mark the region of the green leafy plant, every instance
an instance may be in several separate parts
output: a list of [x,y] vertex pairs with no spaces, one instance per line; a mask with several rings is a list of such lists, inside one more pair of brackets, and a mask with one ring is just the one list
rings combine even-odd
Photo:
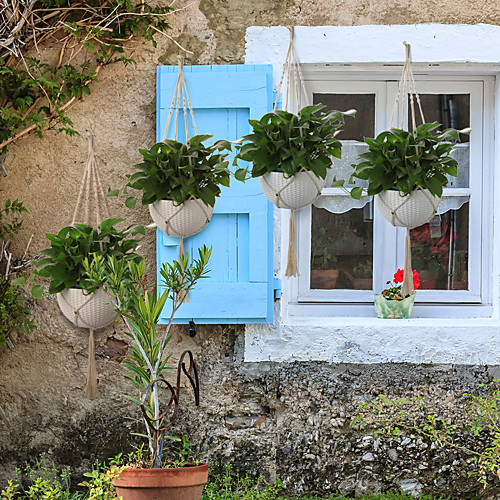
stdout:
[[[221,191],[220,186],[230,186],[230,174],[227,157],[232,145],[227,141],[219,141],[212,145],[207,146],[202,143],[213,136],[207,135],[198,135],[193,137],[185,144],[170,139],[157,143],[149,150],[143,149],[139,150],[143,157],[143,162],[135,166],[140,170],[127,176],[129,181],[126,186],[142,191],[142,204],[146,205],[169,197],[177,204],[181,204],[192,197],[200,199],[207,205],[214,206],[215,198],[219,196]],[[135,207],[136,201],[135,197],[129,197],[125,203],[131,208]],[[117,195],[119,191],[112,191],[109,193]]]
[[92,471],[84,473],[84,476],[89,479],[78,484],[88,489],[89,500],[121,500],[117,496],[115,489],[113,485],[113,480],[116,479],[124,467],[121,463],[122,461],[122,453],[110,460],[109,466],[98,461],[94,465]]
[[[207,265],[212,250],[204,246],[198,249],[198,258],[189,263],[189,254],[185,254],[177,261],[163,264],[160,270],[162,288],[160,293],[156,287],[151,290],[146,287],[146,272],[143,259],[138,263],[110,256],[96,255],[93,259],[85,258],[84,265],[87,274],[94,288],[103,287],[112,298],[112,302],[127,327],[126,334],[133,340],[123,365],[128,369],[125,376],[137,390],[133,396],[125,396],[140,406],[146,424],[146,435],[151,455],[149,462],[153,467],[161,467],[164,448],[165,430],[172,422],[177,412],[179,388],[174,389],[164,378],[169,368],[167,363],[171,356],[165,351],[171,338],[170,329],[176,313],[195,284],[208,273]],[[165,395],[175,408],[172,416],[161,414],[160,407],[161,396]],[[167,325],[160,330],[158,323],[161,314],[168,300],[170,304],[170,317]],[[177,455],[176,461],[182,460],[188,443],[182,440],[181,458]],[[181,357],[180,368],[185,367]],[[186,351],[190,356],[192,364],[194,362],[190,352]]]
[[[360,186],[352,188],[350,193],[353,198],[359,199],[364,195],[371,196],[395,188],[403,195],[410,194],[419,187],[429,190],[432,195],[441,197],[443,187],[448,181],[446,175],[457,176],[457,161],[452,156],[454,143],[460,141],[460,133],[468,133],[469,129],[460,131],[452,129],[447,129],[441,132],[436,130],[441,126],[437,123],[426,123],[417,127],[414,133],[399,129],[392,129],[382,132],[375,138],[364,138],[368,146],[368,151],[359,155],[361,162],[353,165],[354,171],[350,178],[349,183],[355,178],[368,181],[368,185],[366,189]],[[345,180],[335,180],[332,186],[337,187],[344,185]]]
[[21,202],[17,199],[12,201],[7,199],[4,206],[0,210],[0,241],[4,241],[8,238],[10,238],[17,234],[21,228],[22,222],[19,216],[29,211],[24,207],[23,202]]
[[372,278],[373,272],[373,266],[372,261],[373,260],[369,259],[362,262],[360,262],[353,270],[354,273],[357,278]]
[[54,464],[48,462],[43,453],[39,458],[36,459],[34,465],[27,464],[22,468],[16,469],[16,481],[10,480],[5,488],[1,492],[1,500],[82,500],[86,497],[83,493],[71,491],[71,475],[69,467],[65,467],[60,470],[54,466]]
[[23,286],[25,281],[24,277],[14,278],[6,278],[0,275],[0,347],[5,344],[8,336],[11,332],[22,333],[30,333],[35,327],[31,315],[29,304],[24,294]]
[[338,259],[334,252],[333,243],[329,233],[326,227],[318,227],[315,232],[315,236],[311,242],[311,250],[312,268],[320,270],[335,269]]
[[[249,471],[244,476],[233,472],[231,465],[225,465],[220,474],[209,473],[209,480],[204,489],[202,500],[238,500],[243,498],[250,500],[276,500],[283,497],[284,487],[282,482],[276,476],[273,483],[266,482],[262,476],[256,477],[252,476]],[[220,464],[213,464],[216,467]]]
[[[402,285],[404,277],[404,269],[398,269],[393,278],[393,282],[388,280],[386,283],[387,286],[381,293],[382,296],[389,300],[403,300],[410,295],[404,296],[402,292]],[[420,280],[417,271],[413,269],[412,274],[414,291],[420,287]]]
[[[487,384],[480,384],[481,393],[477,395],[467,393],[463,395],[463,406],[457,413],[464,415],[464,423],[454,423],[436,414],[433,410],[427,406],[421,397],[409,398],[392,398],[382,394],[370,402],[361,402],[360,413],[350,424],[362,428],[369,425],[376,425],[375,434],[391,437],[399,436],[407,433],[416,434],[442,447],[454,449],[464,452],[477,467],[469,475],[476,475],[480,483],[486,488],[491,477],[500,477],[500,380],[494,380]],[[464,434],[477,437],[485,434],[491,442],[483,449],[476,449],[464,444],[459,435]]]
[[[155,6],[143,0],[136,2],[129,0],[97,0],[90,2],[63,0],[44,0],[32,1],[12,0],[0,10],[0,24],[2,28],[2,45],[0,49],[0,154],[5,152],[10,144],[32,132],[40,136],[45,127],[54,127],[71,135],[77,133],[67,113],[69,109],[92,91],[101,68],[111,63],[120,62],[126,65],[135,61],[125,54],[127,44],[136,36],[155,44],[154,36],[158,33],[164,33],[170,28],[165,18],[173,12],[171,7]],[[51,50],[47,58],[43,49],[48,46]],[[58,53],[58,57],[53,57],[54,47]],[[0,156],[0,165],[4,158]]]
[[[8,198],[0,211],[0,347],[6,344],[9,333],[30,333],[35,327],[31,317],[31,311],[24,290],[25,278],[16,274],[30,263],[29,261],[14,259],[12,255],[7,256],[10,239],[18,233],[22,226],[22,219],[19,217],[28,211],[18,199],[12,201]],[[15,272],[11,263],[16,260]]]
[[[138,225],[132,225],[123,230],[119,231],[115,226],[123,221],[123,219],[112,218],[104,221],[96,228],[81,224],[65,227],[56,234],[46,234],[51,246],[41,252],[42,258],[37,264],[34,274],[50,279],[49,293],[53,294],[77,286],[88,292],[92,292],[96,290],[88,276],[84,266],[85,258],[107,255],[122,259],[125,262],[131,260],[138,261],[142,259],[135,253],[141,240],[130,237],[139,234],[145,235],[145,227]],[[40,284],[32,288],[32,294],[36,297],[40,297],[44,289]]]
[[[235,158],[235,164],[240,160],[252,162],[251,177],[259,177],[267,173],[280,169],[286,177],[294,176],[303,169],[311,171],[318,177],[326,178],[327,169],[332,163],[332,157],[341,158],[341,142],[336,138],[344,121],[344,116],[354,116],[355,110],[344,112],[336,111],[322,112],[323,105],[315,105],[302,108],[297,115],[283,110],[276,110],[265,115],[259,120],[248,120],[253,130],[251,134],[244,136],[244,143],[238,147],[238,153]],[[235,174],[237,179],[244,180],[248,173],[248,168],[239,168]]]

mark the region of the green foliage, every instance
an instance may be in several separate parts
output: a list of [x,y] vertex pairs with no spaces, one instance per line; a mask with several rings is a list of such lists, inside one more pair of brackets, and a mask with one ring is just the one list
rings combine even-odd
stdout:
[[[484,384],[480,386],[485,392],[479,395],[464,394],[465,404],[461,413],[466,417],[463,424],[453,423],[436,414],[428,408],[421,397],[392,399],[385,395],[380,395],[372,401],[361,403],[361,410],[359,415],[352,421],[351,425],[363,427],[367,425],[378,425],[375,433],[391,437],[398,436],[406,432],[417,434],[443,447],[447,447],[462,451],[470,457],[477,467],[470,475],[477,475],[479,481],[485,488],[492,475],[496,477],[500,475],[500,380],[495,380],[488,384]],[[482,433],[490,439],[490,444],[483,449],[477,450],[463,444],[460,440],[460,434],[478,436]]]
[[0,274],[0,347],[5,344],[8,334],[13,332],[20,333],[30,333],[35,327],[32,319],[28,301],[24,295],[23,284],[24,286],[24,278],[7,278]]
[[0,241],[4,241],[12,237],[18,233],[22,225],[22,221],[18,218],[24,213],[28,213],[28,210],[24,207],[23,202],[21,202],[17,199],[12,201],[8,198],[5,203],[5,206],[0,209]]
[[[359,155],[363,161],[353,166],[354,170],[349,182],[356,178],[369,181],[366,193],[362,187],[356,187],[351,190],[351,196],[358,199],[364,194],[370,196],[394,188],[406,196],[419,187],[427,189],[435,196],[441,197],[443,187],[448,181],[446,175],[457,176],[457,162],[451,155],[453,151],[454,143],[460,140],[459,131],[452,129],[447,129],[441,132],[435,132],[441,125],[437,123],[427,123],[421,125],[413,132],[397,129],[392,129],[381,133],[375,138],[364,138],[369,147],[368,151]],[[343,186],[344,180],[334,181],[333,186]],[[460,131],[464,133],[469,131]]]
[[[204,246],[198,249],[198,258],[189,263],[189,256],[186,252],[178,261],[163,264],[160,270],[162,291],[155,288],[149,290],[146,285],[147,272],[143,260],[137,263],[133,261],[127,262],[114,256],[96,256],[92,259],[84,259],[83,266],[93,289],[103,287],[111,296],[116,309],[121,316],[127,328],[126,334],[131,338],[132,342],[123,364],[128,370],[124,376],[132,382],[137,392],[132,396],[126,395],[127,398],[140,405],[143,397],[145,410],[150,419],[160,416],[160,403],[164,390],[168,401],[172,395],[167,387],[156,382],[165,376],[168,369],[167,363],[171,356],[165,352],[171,336],[169,332],[175,314],[184,301],[188,293],[201,278],[206,277],[208,271],[207,266],[212,250]],[[163,435],[158,441],[151,433],[149,427],[146,427],[147,433],[142,436],[148,438],[153,460],[159,462],[154,466],[159,467],[163,450]],[[171,315],[167,326],[161,332],[157,325],[162,312],[168,300],[171,304]],[[156,421],[157,429],[169,424],[167,415]],[[181,441],[183,453],[185,454],[187,442]],[[145,391],[152,384],[150,395]]]
[[[24,30],[15,26],[17,16],[12,15],[5,25],[5,34],[12,46],[17,46],[17,51],[9,50],[9,43],[0,49],[0,153],[6,150],[8,143],[26,131],[32,131],[41,136],[44,127],[58,127],[59,131],[72,135],[77,133],[66,113],[71,103],[91,93],[90,84],[96,81],[98,72],[102,66],[119,61],[126,65],[135,61],[124,54],[126,44],[133,37],[140,37],[156,46],[154,35],[159,32],[165,32],[169,27],[166,18],[172,7],[151,6],[143,0],[136,2],[128,0],[100,0],[76,3],[65,0],[39,0],[32,3],[15,1],[12,6],[24,19]],[[49,63],[42,60],[44,44],[55,46],[60,50],[60,60],[51,56]],[[35,50],[40,53],[40,57],[27,57]],[[10,40],[7,29],[12,29]],[[15,24],[8,25],[12,18]]]
[[121,454],[120,454],[111,460],[109,466],[98,461],[94,465],[92,471],[84,473],[84,476],[89,479],[78,484],[88,489],[89,500],[120,500],[122,497],[117,497],[115,489],[113,485],[113,481],[119,474],[123,470],[123,466],[120,465],[121,461]]
[[[207,147],[202,143],[213,136],[207,135],[198,135],[191,138],[187,145],[170,139],[157,143],[149,150],[143,149],[139,150],[143,157],[144,161],[136,166],[139,170],[133,174],[127,175],[128,179],[127,187],[142,190],[142,204],[146,205],[169,197],[177,204],[181,204],[192,197],[200,199],[207,205],[213,206],[216,198],[221,194],[220,185],[229,186],[230,180],[230,174],[227,157],[232,145],[227,141],[220,141]],[[131,208],[135,207],[135,197],[128,197],[126,204]]]
[[[339,111],[321,112],[324,106],[320,105],[303,107],[297,115],[283,110],[276,110],[265,115],[259,120],[248,120],[253,129],[252,133],[243,137],[246,142],[238,148],[235,163],[239,160],[252,162],[251,177],[259,177],[280,168],[287,178],[295,175],[302,169],[312,171],[317,177],[326,178],[327,169],[332,163],[332,157],[341,158],[341,142],[336,138],[344,121],[344,116],[353,116],[356,111],[352,110],[344,113]],[[244,180],[248,169],[239,168],[235,175],[237,179]]]
[[[30,317],[31,313],[28,302],[24,294],[23,286],[25,281],[23,277],[15,278],[11,271],[6,274],[3,264],[0,269],[0,347],[5,344],[8,334],[13,332],[22,333],[30,333],[35,327],[33,322]],[[18,233],[22,225],[21,215],[28,212],[23,203],[16,199],[12,201],[8,198],[3,206],[0,210],[0,246],[3,252],[3,244]],[[3,258],[3,263],[7,260]]]
[[48,463],[44,454],[35,460],[35,464],[32,466],[26,463],[25,467],[21,469],[16,469],[16,480],[8,482],[6,488],[1,491],[1,500],[82,500],[85,498],[84,494],[76,492],[72,494],[71,489],[70,468],[66,467],[60,470],[55,467],[53,463]]
[[[81,224],[65,227],[56,234],[46,234],[51,246],[40,253],[44,257],[38,262],[34,273],[50,279],[49,294],[57,293],[78,285],[85,291],[92,292],[96,289],[89,280],[84,265],[84,260],[106,255],[121,259],[125,262],[130,260],[137,261],[142,260],[135,252],[141,239],[129,237],[139,234],[145,235],[144,227],[137,225],[132,225],[121,231],[114,227],[124,220],[114,218],[103,221],[97,228]],[[39,297],[41,293],[41,287],[33,287],[32,294]]]
[[[233,473],[230,465],[224,466],[222,474],[209,474],[209,481],[204,488],[202,500],[238,500],[243,498],[247,500],[277,500],[283,492],[283,485],[277,477],[273,484],[266,483],[262,476],[255,478],[248,472],[243,476]],[[218,463],[213,465],[217,467]]]

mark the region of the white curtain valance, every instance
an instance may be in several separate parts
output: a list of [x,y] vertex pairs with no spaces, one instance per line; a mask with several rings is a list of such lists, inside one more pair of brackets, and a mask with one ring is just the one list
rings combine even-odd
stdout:
[[[332,213],[337,214],[345,213],[352,209],[358,209],[362,208],[370,202],[374,197],[365,197],[360,200],[356,200],[348,195],[322,195],[312,204],[318,208],[322,208]],[[441,201],[437,213],[439,215],[443,214],[450,210],[459,210],[463,205],[469,201],[469,196],[444,196]]]
[[322,208],[332,213],[339,214],[345,213],[352,209],[358,209],[362,208],[371,201],[372,197],[367,197],[357,200],[347,195],[327,195],[325,196],[321,196],[312,204],[318,208]]

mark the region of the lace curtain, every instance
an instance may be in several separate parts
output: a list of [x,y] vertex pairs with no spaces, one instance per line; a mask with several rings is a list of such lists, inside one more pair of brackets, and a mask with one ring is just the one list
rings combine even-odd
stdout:
[[[334,168],[330,169],[327,175],[326,186],[330,186],[335,178],[348,180],[353,170],[352,165],[358,163],[358,155],[366,151],[369,147],[364,143],[353,141],[343,141],[342,152],[342,159],[335,159],[334,164]],[[321,196],[314,202],[314,206],[325,209],[331,213],[340,214],[347,212],[352,209],[358,209],[362,208],[372,200],[372,197],[365,197],[360,200],[356,200],[345,193],[332,195],[326,194]],[[452,156],[458,161],[458,177],[449,177],[448,187],[459,188],[469,188],[469,143],[464,143],[456,145]],[[457,210],[470,200],[468,195],[462,196],[444,196],[441,201],[437,214],[442,214],[450,210]],[[366,181],[356,180],[355,184],[351,184],[347,185],[348,188],[356,186],[366,186]]]

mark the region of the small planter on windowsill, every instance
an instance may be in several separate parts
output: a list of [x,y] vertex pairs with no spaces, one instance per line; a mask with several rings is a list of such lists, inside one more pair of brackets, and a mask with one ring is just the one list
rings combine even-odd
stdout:
[[410,318],[415,299],[415,294],[409,296],[402,300],[393,300],[387,299],[382,295],[376,294],[374,300],[376,313],[379,318],[384,319],[405,319]]
[[[381,319],[408,319],[411,315],[416,295],[415,292],[405,297],[402,294],[402,286],[404,275],[403,269],[398,269],[393,278],[393,282],[389,281],[385,284],[389,286],[379,295],[375,295],[374,300],[376,314]],[[420,286],[420,281],[417,272],[413,270],[413,286],[416,291]]]

